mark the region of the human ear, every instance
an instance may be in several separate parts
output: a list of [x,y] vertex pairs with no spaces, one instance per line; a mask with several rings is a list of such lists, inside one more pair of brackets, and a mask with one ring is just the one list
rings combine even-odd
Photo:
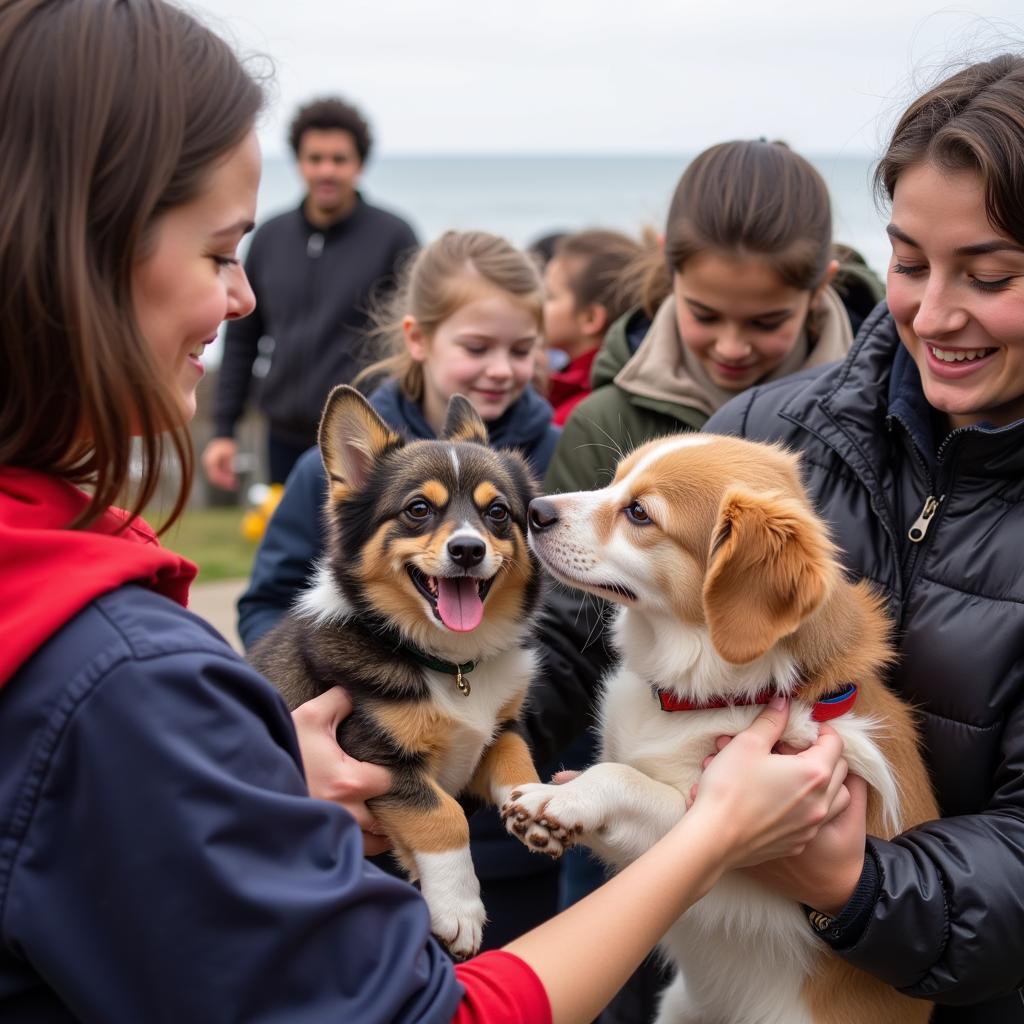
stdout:
[[827,266],[824,277],[819,285],[815,290],[812,297],[811,304],[813,306],[819,301],[824,291],[834,280],[838,272],[840,265],[838,260],[832,259]]
[[580,313],[580,324],[583,334],[592,338],[602,336],[608,327],[608,312],[606,307],[599,303],[591,303]]
[[409,355],[417,363],[424,363],[428,354],[428,339],[420,326],[414,317],[408,315],[403,318],[401,326],[403,337]]

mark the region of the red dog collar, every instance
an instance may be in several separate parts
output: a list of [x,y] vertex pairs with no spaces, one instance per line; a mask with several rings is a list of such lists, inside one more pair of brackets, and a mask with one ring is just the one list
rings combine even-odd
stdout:
[[[762,690],[751,699],[740,701],[724,699],[717,699],[705,702],[694,702],[679,697],[671,691],[659,688],[652,684],[652,688],[659,701],[662,710],[666,712],[674,712],[717,709],[733,706],[747,706],[768,704],[775,691],[771,689]],[[841,716],[849,711],[855,702],[858,690],[855,684],[850,683],[841,689],[820,699],[812,706],[811,719],[817,722],[824,722]]]

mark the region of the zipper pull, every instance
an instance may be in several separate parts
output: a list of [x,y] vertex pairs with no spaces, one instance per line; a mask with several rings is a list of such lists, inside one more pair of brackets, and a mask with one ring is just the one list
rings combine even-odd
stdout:
[[924,538],[934,515],[945,495],[938,498],[929,495],[926,499],[921,512],[908,531],[908,537],[913,543],[920,543]]

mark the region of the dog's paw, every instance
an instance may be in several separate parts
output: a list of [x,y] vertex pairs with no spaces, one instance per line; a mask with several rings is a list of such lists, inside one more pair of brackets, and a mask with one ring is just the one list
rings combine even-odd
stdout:
[[451,901],[440,907],[431,906],[431,930],[447,948],[453,957],[460,960],[473,956],[480,948],[486,916],[484,906],[480,899],[467,898]]
[[532,851],[543,853],[557,859],[579,839],[584,827],[573,807],[575,801],[565,786],[529,783],[515,788],[502,808],[502,816],[508,831],[519,839]]

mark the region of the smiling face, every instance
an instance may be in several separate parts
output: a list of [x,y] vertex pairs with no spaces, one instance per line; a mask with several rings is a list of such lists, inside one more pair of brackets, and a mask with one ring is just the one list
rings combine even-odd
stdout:
[[1000,427],[1024,417],[1024,246],[993,227],[986,213],[982,180],[973,172],[947,172],[928,162],[904,170],[895,186],[889,232],[893,250],[887,278],[887,300],[902,342],[919,368],[924,393],[930,405],[947,415],[953,427],[987,422]]
[[427,337],[412,317],[407,317],[403,325],[406,344],[412,358],[423,365],[424,388],[423,405],[426,418],[437,434],[441,432],[449,399],[457,393],[467,397],[484,421],[492,421],[504,414],[523,393],[534,373],[539,339],[539,327],[535,311],[518,298],[492,285],[474,283],[470,297],[450,316],[439,324],[431,337]]
[[672,278],[679,332],[684,344],[693,352],[715,384],[724,389],[739,392],[755,384],[779,366],[795,346],[817,293],[789,286],[764,259],[706,251],[690,258]]
[[406,443],[390,430],[360,394],[342,386],[330,395],[320,429],[320,445],[331,486],[325,511],[331,534],[327,552],[336,580],[352,604],[382,617],[424,651],[448,651],[455,661],[474,657],[483,649],[501,650],[525,628],[525,616],[536,600],[539,584],[537,566],[526,543],[526,509],[535,489],[522,457],[488,447],[484,427],[469,403],[460,397],[452,402],[439,440]]
[[196,409],[196,388],[204,372],[201,358],[204,347],[214,341],[221,322],[247,316],[255,306],[254,296],[236,252],[241,239],[253,226],[260,173],[260,153],[255,133],[251,133],[214,168],[203,191],[195,199],[167,211],[157,221],[144,257],[135,264],[132,276],[132,296],[137,323],[166,379],[176,384],[184,416],[190,420]]

